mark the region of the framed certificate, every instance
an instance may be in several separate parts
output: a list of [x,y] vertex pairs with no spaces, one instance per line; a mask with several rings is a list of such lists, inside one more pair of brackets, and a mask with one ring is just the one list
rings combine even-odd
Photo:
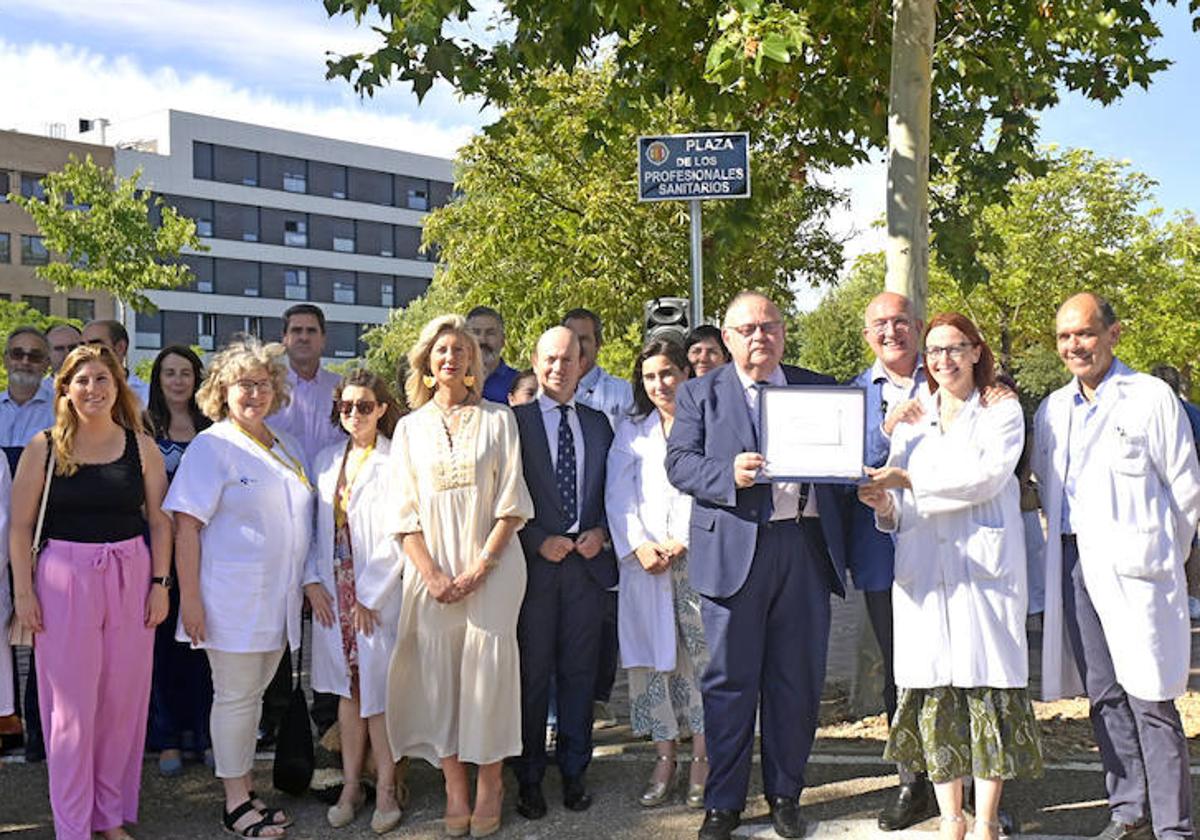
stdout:
[[763,386],[759,399],[760,445],[765,461],[763,476],[768,481],[801,481],[857,483],[862,479],[866,444],[866,391],[862,387],[826,385]]

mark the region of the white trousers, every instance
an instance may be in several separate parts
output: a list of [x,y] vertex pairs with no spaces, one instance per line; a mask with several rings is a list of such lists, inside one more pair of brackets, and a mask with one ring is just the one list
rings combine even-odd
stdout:
[[250,772],[254,761],[258,725],[260,721],[263,696],[277,669],[284,649],[262,653],[239,653],[207,649],[212,675],[214,694],[210,722],[211,737],[216,777],[221,778],[238,778]]

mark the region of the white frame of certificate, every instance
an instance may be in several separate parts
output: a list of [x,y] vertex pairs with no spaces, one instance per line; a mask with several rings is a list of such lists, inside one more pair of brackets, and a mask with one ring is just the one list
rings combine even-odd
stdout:
[[817,385],[762,386],[758,402],[761,453],[765,460],[761,475],[767,481],[799,481],[825,483],[857,483],[862,480],[866,445],[866,389],[855,386]]

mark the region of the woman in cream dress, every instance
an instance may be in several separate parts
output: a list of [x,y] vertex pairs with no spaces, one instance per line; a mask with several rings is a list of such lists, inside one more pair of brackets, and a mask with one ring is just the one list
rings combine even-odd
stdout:
[[[387,724],[394,756],[416,756],[442,768],[446,783],[446,830],[452,836],[487,836],[499,827],[502,799],[501,760],[521,752],[519,655],[515,630],[526,583],[525,559],[513,535],[534,512],[524,481],[516,422],[508,407],[481,400],[483,375],[479,347],[460,316],[443,316],[428,323],[409,355],[410,370],[405,387],[412,412],[397,425],[392,454],[400,508],[392,531],[399,536],[407,559],[399,629],[389,674]],[[478,790],[472,812],[465,763],[479,764]]]

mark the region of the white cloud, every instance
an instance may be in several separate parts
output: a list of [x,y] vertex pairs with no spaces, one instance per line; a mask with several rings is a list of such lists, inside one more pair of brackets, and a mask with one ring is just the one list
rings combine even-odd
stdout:
[[204,73],[181,73],[167,66],[149,72],[129,57],[109,58],[86,49],[65,45],[16,45],[0,40],[0,78],[26,81],[8,85],[0,128],[42,134],[55,122],[66,126],[68,138],[73,136],[79,117],[107,117],[114,122],[169,108],[403,150],[448,157],[470,138],[482,121],[476,108],[463,104],[459,120],[434,119],[386,111],[377,101],[349,99],[333,104],[283,98]]

